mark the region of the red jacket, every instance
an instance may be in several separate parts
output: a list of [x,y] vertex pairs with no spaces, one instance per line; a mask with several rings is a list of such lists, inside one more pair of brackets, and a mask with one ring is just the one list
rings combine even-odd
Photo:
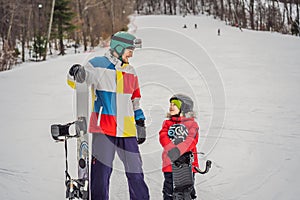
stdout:
[[[159,133],[160,138],[159,136],[160,142],[161,144],[164,149],[162,155],[163,166],[162,169],[163,172],[172,172],[172,168],[170,159],[167,155],[168,151],[175,147],[177,147],[180,151],[180,155],[184,154],[186,152],[191,151],[195,153],[194,155],[194,159],[193,166],[199,167],[198,161],[197,150],[196,146],[198,142],[199,134],[199,127],[197,123],[194,119],[195,118],[177,117],[172,117],[169,119],[164,121],[162,127],[162,128]],[[182,124],[186,127],[188,131],[188,135],[185,141],[182,142],[177,145],[174,144],[170,139],[168,135],[168,131],[170,126],[174,125],[175,124]],[[192,171],[196,172],[194,169]]]

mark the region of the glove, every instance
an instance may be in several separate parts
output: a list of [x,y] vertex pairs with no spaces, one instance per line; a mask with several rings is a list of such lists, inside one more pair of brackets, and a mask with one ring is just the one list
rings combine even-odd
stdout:
[[175,161],[174,160],[174,164],[178,167],[183,166],[181,165],[186,164],[188,165],[192,164],[193,160],[193,153],[191,151],[187,151],[189,152],[186,152],[182,155]]
[[177,160],[180,156],[180,150],[176,147],[172,148],[171,150],[169,150],[167,154],[171,161],[173,162]]
[[84,67],[79,64],[75,64],[70,68],[69,73],[72,77],[73,76],[76,82],[83,83],[85,81],[86,75]]
[[140,144],[144,143],[146,139],[146,128],[144,122],[144,120],[140,119],[138,120],[136,120],[137,137],[137,143]]

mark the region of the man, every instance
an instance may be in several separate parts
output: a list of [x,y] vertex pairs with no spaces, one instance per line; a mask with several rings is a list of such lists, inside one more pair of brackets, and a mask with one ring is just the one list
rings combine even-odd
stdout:
[[146,138],[145,124],[144,123],[145,117],[139,102],[141,97],[137,75],[133,67],[129,63],[129,58],[133,57],[133,52],[136,47],[141,45],[141,41],[131,34],[124,32],[117,32],[111,38],[110,49],[104,56],[91,58],[84,67],[74,64],[68,73],[78,82],[85,82],[93,88],[95,92],[93,110],[90,119],[89,132],[93,133],[92,150],[91,177],[91,200],[109,200],[109,182],[113,167],[113,160],[116,152],[123,163],[126,173],[130,196],[130,200],[138,200],[149,199],[149,191],[144,179],[142,168],[142,162],[139,150],[138,144],[142,144]]

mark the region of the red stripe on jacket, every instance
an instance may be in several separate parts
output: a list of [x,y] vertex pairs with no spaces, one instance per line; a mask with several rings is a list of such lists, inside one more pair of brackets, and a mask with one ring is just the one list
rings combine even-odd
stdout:
[[[92,112],[90,119],[89,130],[90,133],[104,133],[107,135],[114,136],[115,138],[116,134],[116,129],[117,125],[116,120],[116,116],[111,115],[101,114],[101,119],[100,121],[99,119],[99,113],[95,112]],[[100,122],[99,124],[99,120]]]

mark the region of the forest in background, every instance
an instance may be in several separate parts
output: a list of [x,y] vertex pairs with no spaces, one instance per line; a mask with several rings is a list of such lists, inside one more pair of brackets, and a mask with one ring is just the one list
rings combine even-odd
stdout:
[[18,63],[27,61],[25,54],[29,54],[28,59],[34,61],[40,61],[44,60],[55,51],[60,55],[66,54],[65,48],[69,45],[76,50],[79,46],[83,46],[84,51],[99,45],[104,45],[106,40],[115,32],[121,30],[127,30],[127,25],[129,21],[128,16],[135,13],[141,15],[201,15],[199,14],[211,15],[215,18],[226,22],[226,24],[242,28],[265,31],[272,31],[299,36],[299,4],[300,0],[0,0],[0,71],[8,70],[13,66]]

